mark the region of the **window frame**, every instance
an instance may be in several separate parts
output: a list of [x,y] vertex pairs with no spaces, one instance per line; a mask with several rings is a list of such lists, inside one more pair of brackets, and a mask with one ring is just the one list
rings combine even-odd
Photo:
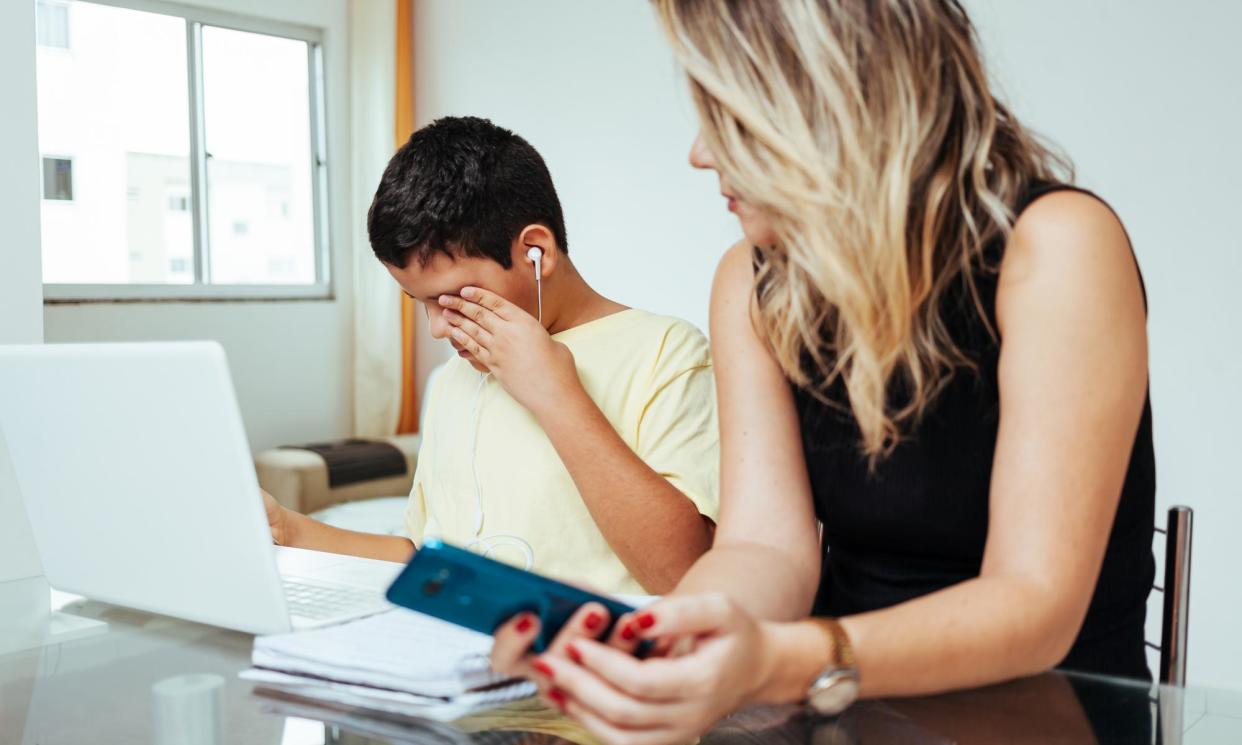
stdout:
[[[74,283],[43,283],[45,304],[96,302],[294,300],[334,300],[335,294],[329,226],[330,202],[326,125],[326,101],[323,29],[159,0],[76,0],[94,4],[177,17],[185,21],[190,139],[190,208],[194,241],[192,284]],[[210,282],[210,252],[202,65],[202,29],[204,25],[295,40],[307,43],[308,96],[310,123],[310,152],[315,282],[299,284],[214,284]]]

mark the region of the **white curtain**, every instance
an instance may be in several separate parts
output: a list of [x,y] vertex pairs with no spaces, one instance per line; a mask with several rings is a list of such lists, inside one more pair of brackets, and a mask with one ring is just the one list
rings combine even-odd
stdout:
[[366,233],[366,213],[383,170],[393,152],[393,133],[395,76],[394,0],[371,0],[350,3],[351,210],[354,226],[354,429],[356,436],[381,437],[395,433],[399,414],[401,383],[401,343],[400,298],[394,282],[371,252]]

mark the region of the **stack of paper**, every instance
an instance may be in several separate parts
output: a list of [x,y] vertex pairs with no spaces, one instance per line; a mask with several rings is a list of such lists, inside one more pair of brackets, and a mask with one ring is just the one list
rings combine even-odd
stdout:
[[536,687],[528,681],[506,679],[492,672],[487,662],[492,642],[489,637],[413,611],[399,608],[376,615],[323,629],[257,637],[251,654],[254,667],[241,676],[286,694],[321,702],[444,721],[475,711],[533,695]]

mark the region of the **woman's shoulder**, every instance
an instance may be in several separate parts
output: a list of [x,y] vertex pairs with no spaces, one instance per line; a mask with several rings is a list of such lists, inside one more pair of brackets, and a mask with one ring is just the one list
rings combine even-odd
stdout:
[[1118,216],[1107,202],[1092,192],[1068,185],[1037,190],[1017,216],[1014,224],[1009,248],[1029,251],[1033,247],[1048,246],[1043,251],[1058,250],[1073,252],[1085,245],[1096,245],[1107,251],[1115,251],[1127,259],[1131,257],[1128,237]]
[[1129,238],[1118,216],[1107,203],[1092,193],[1074,189],[1059,189],[1044,193],[1028,204],[1017,217],[1002,259],[997,290],[997,320],[1003,327],[1006,307],[1033,301],[1044,303],[1083,302],[1124,307],[1142,307],[1143,288]]
[[736,285],[744,281],[746,285],[750,285],[753,281],[755,271],[756,249],[747,240],[743,239],[736,242],[725,251],[718,263],[715,277],[717,286],[723,281],[731,285]]
[[739,240],[723,254],[716,268],[711,295],[711,313],[713,326],[722,313],[727,316],[735,316],[739,313],[729,313],[730,309],[749,305],[753,299],[755,270],[755,249],[747,240]]

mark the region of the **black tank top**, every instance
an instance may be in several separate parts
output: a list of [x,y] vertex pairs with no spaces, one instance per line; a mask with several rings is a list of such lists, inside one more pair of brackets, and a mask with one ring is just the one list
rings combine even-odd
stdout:
[[[807,392],[794,387],[806,461],[817,515],[824,527],[823,571],[815,609],[816,615],[842,616],[888,607],[975,577],[980,573],[988,525],[990,482],[998,430],[999,405],[997,375],[1000,349],[963,287],[948,293],[943,310],[948,328],[961,349],[976,362],[977,370],[959,369],[919,422],[906,429],[894,452],[871,471],[859,448],[860,433],[847,407],[828,406]],[[1143,640],[1146,604],[1156,569],[1152,553],[1155,482],[1150,397],[1145,403],[1100,574],[1082,629],[1061,668],[1149,679]],[[997,271],[980,270],[973,277],[991,328],[995,328]],[[1074,187],[1043,183],[1031,189],[1014,211],[1020,212],[1041,195]],[[997,268],[1005,246],[999,240],[985,251],[986,264]],[[828,391],[830,400],[845,403],[843,385]]]

